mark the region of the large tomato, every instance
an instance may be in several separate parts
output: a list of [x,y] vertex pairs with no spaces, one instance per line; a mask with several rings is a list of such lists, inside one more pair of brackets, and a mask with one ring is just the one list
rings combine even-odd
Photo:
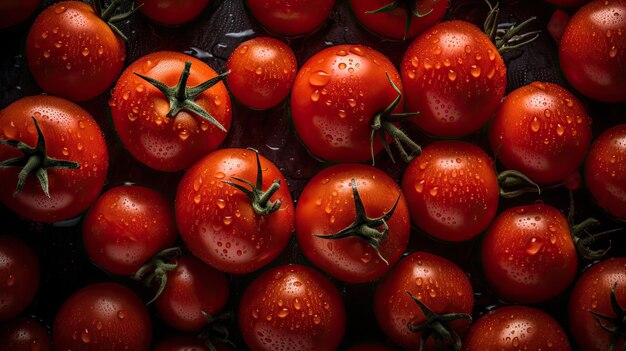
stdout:
[[20,23],[21,23],[30,17],[36,11],[40,4],[40,0],[5,0],[0,3],[0,29],[11,27]]
[[39,260],[33,251],[23,241],[11,236],[0,236],[0,322],[17,316],[32,302],[38,290],[40,277]]
[[211,0],[135,0],[135,3],[141,13],[153,21],[166,26],[176,26],[184,24],[191,21],[200,15],[200,14],[209,4]]
[[257,19],[265,29],[275,34],[287,36],[296,36],[306,34],[318,29],[329,16],[335,2],[335,0],[319,0],[315,1],[305,0],[283,0],[279,1],[271,0],[246,0],[246,4],[253,17]]
[[0,351],[48,351],[52,350],[50,337],[45,327],[35,320],[31,318],[22,317],[3,323],[0,327]]

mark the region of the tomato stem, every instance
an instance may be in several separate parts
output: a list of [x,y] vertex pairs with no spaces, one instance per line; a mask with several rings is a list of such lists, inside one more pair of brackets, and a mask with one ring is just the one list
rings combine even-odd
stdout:
[[573,193],[570,189],[569,193],[570,201],[570,206],[567,218],[570,228],[573,242],[579,255],[588,260],[594,260],[603,257],[611,248],[611,241],[605,249],[594,250],[590,248],[598,239],[609,236],[616,232],[622,231],[624,228],[618,228],[593,234],[588,233],[587,229],[591,227],[601,225],[600,221],[594,218],[587,218],[582,222],[574,225],[574,219],[575,207]]
[[536,193],[541,194],[541,189],[538,184],[537,184],[521,172],[514,170],[508,170],[501,172],[497,176],[497,180],[499,185],[499,189],[500,196],[507,199],[516,197],[526,193]]
[[501,54],[519,48],[532,42],[537,39],[541,32],[540,30],[519,34],[521,30],[525,28],[530,23],[536,19],[536,17],[531,17],[519,24],[513,23],[499,23],[499,16],[500,14],[499,1],[493,6],[489,0],[486,0],[490,10],[484,23],[484,32],[494,44]]
[[[617,282],[615,282],[611,288],[610,296],[611,304],[615,317],[607,316],[591,310],[588,311],[593,317],[600,327],[605,331],[612,334],[612,340],[608,351],[616,351],[617,343],[621,337],[626,337],[626,310],[622,308],[617,300],[616,295]],[[626,339],[622,348],[622,349],[626,349]],[[605,324],[605,322],[611,323],[609,325]]]
[[165,249],[158,253],[147,263],[138,270],[131,278],[137,281],[142,281],[148,287],[152,287],[155,282],[158,282],[158,286],[157,291],[154,297],[145,304],[148,305],[152,303],[161,295],[164,290],[168,280],[167,275],[168,272],[176,268],[178,264],[177,260],[170,264],[171,261],[176,259],[178,256],[182,255],[182,249],[179,247],[173,247],[171,248]]
[[118,15],[114,15],[114,14],[122,4],[122,0],[113,0],[109,6],[102,10],[101,0],[91,0],[91,5],[94,10],[95,14],[101,18],[111,29],[125,41],[129,40],[125,35],[125,34],[114,24],[125,20],[134,14],[143,4],[143,3],[136,7],[134,7],[134,1],[133,5],[129,11]]
[[231,325],[234,319],[232,311],[228,311],[220,314],[214,317],[204,311],[201,311],[202,316],[207,320],[207,326],[197,337],[204,340],[205,344],[211,351],[215,351],[217,350],[213,342],[220,343],[227,343],[234,347],[236,346],[229,339],[229,331],[227,325]]
[[[405,40],[409,32],[411,25],[413,16],[420,18],[425,17],[430,14],[434,11],[434,7],[424,13],[420,13],[418,6],[418,2],[415,0],[404,0],[405,4],[404,9],[406,13],[405,33],[402,40]],[[399,0],[394,0],[389,3],[375,10],[364,12],[367,14],[374,14],[390,12],[396,9],[400,5],[401,1]],[[435,0],[432,2],[437,2],[440,0]]]

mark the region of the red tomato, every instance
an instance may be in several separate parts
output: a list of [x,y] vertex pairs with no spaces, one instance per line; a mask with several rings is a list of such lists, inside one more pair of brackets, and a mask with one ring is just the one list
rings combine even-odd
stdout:
[[[404,348],[414,350],[436,350],[436,343],[429,335],[437,334],[436,328],[443,327],[451,333],[448,340],[441,334],[448,346],[454,345],[458,338],[463,335],[470,322],[473,305],[473,289],[466,274],[455,264],[441,257],[422,252],[416,252],[402,259],[381,281],[378,285],[374,300],[374,306],[377,320],[383,332],[396,343]],[[428,320],[418,301],[436,315]],[[446,316],[450,316],[463,313],[448,321],[439,318]],[[416,328],[421,325],[425,326],[422,332],[410,328]]]
[[306,34],[318,29],[329,16],[335,2],[335,0],[320,0],[316,1],[304,0],[283,0],[279,1],[271,0],[246,0],[246,4],[253,17],[256,18],[265,29],[275,34],[287,36],[296,36]]
[[[626,307],[626,258],[611,258],[597,264],[585,271],[575,284],[569,300],[569,326],[575,341],[582,350],[591,351],[620,350],[625,341],[624,334],[624,322],[623,318]],[[622,328],[611,333],[603,328],[602,324],[608,328]],[[617,305],[613,307],[613,298]]]
[[286,247],[294,228],[294,214],[293,201],[285,178],[271,161],[253,151],[241,149],[220,149],[206,156],[189,169],[180,182],[176,197],[176,220],[181,236],[193,254],[208,264],[224,272],[242,274],[254,271],[272,261]]
[[227,69],[231,72],[226,80],[230,91],[236,99],[249,108],[263,110],[276,106],[289,95],[296,75],[297,63],[295,55],[289,46],[278,40],[267,37],[259,37],[247,41],[239,45],[232,53],[227,62]]
[[[0,198],[4,204],[18,214],[30,220],[44,222],[53,222],[65,220],[77,216],[91,204],[99,194],[106,178],[108,166],[108,151],[103,135],[98,125],[88,113],[77,105],[61,98],[42,95],[22,98],[0,111],[0,135],[4,145],[0,144],[0,159],[6,165],[15,165],[9,168],[0,168]],[[24,183],[18,180],[19,170],[28,170]],[[6,145],[5,141],[16,140],[20,142],[16,147]],[[26,166],[26,161],[31,162],[30,166]]]
[[545,301],[562,293],[575,278],[578,264],[578,260],[569,225],[564,215],[553,207],[540,204],[512,208],[503,212],[496,218],[482,241],[482,265],[488,282],[499,298],[506,301],[521,303],[535,303]]
[[576,97],[559,85],[548,83],[534,82],[513,91],[504,99],[490,128],[489,134],[491,146],[498,159],[509,169],[519,171],[537,183],[544,184],[558,182],[575,173],[583,161],[591,141],[591,120]]
[[[309,181],[300,195],[296,209],[296,235],[303,253],[311,262],[335,278],[352,283],[371,281],[380,277],[397,261],[405,250],[408,243],[410,232],[410,223],[407,205],[399,187],[394,180],[385,173],[371,166],[352,164],[329,167],[319,173]],[[354,198],[358,195],[358,201]]]
[[599,206],[606,210],[611,214],[619,218],[626,219],[626,124],[621,124],[606,131],[595,140],[589,152],[585,165],[585,182],[587,187],[597,202]]
[[571,350],[567,336],[562,328],[552,317],[540,310],[525,306],[505,306],[497,309],[482,316],[470,328],[463,343],[463,351],[491,351],[542,350],[567,351]]
[[143,264],[160,251],[172,245],[176,238],[176,232],[173,208],[163,197],[160,193],[147,188],[134,185],[113,188],[102,195],[93,205],[84,219],[83,230],[83,242],[91,260],[98,266],[111,273],[119,275],[130,275],[136,272]]
[[136,7],[139,7],[139,11],[151,20],[157,23],[168,26],[178,26],[190,22],[200,15],[200,14],[209,4],[211,0],[135,0]]
[[46,93],[66,98],[75,101],[83,101],[91,99],[105,92],[113,83],[123,68],[126,55],[126,48],[123,40],[91,6],[81,1],[65,1],[51,5],[39,15],[33,24],[28,35],[26,46],[26,53],[30,70],[38,84]]
[[113,350],[132,350],[137,351],[148,350],[151,342],[152,333],[150,317],[146,308],[141,300],[131,290],[117,283],[99,283],[85,287],[71,295],[62,305],[56,315],[53,326],[53,342],[57,351],[82,350],[96,351]]
[[[446,11],[448,2],[439,0],[415,1],[383,0],[350,0],[349,2],[354,14],[361,24],[371,31],[378,34],[394,39],[406,39],[415,37],[441,20]],[[378,13],[370,13],[375,10]]]
[[38,322],[31,318],[20,318],[4,323],[0,328],[0,351],[51,351],[51,344],[50,337],[47,330]]
[[494,169],[493,162],[483,150],[476,146],[465,142],[455,141],[441,141],[428,145],[419,157],[415,158],[408,166],[402,180],[402,188],[408,203],[412,221],[429,234],[440,239],[450,241],[463,241],[473,238],[485,229],[492,221],[496,213],[499,200],[499,188]]
[[626,31],[626,0],[595,0],[581,8],[571,19],[560,42],[559,51],[559,60],[561,68],[567,79],[579,92],[593,99],[610,102],[626,101],[626,41],[621,34]]
[[579,7],[589,2],[591,0],[545,0],[548,2],[558,6],[567,7]]
[[33,15],[39,6],[40,4],[40,0],[5,0],[0,3],[0,29],[14,26],[23,22]]
[[286,265],[274,268],[263,273],[250,284],[242,296],[239,306],[238,319],[241,332],[248,346],[252,351],[265,350],[336,350],[344,334],[346,318],[343,302],[335,286],[320,273],[308,267],[297,265]]
[[38,258],[32,250],[26,244],[14,237],[5,235],[0,237],[0,322],[17,316],[33,301],[39,286],[40,275]]
[[[194,162],[219,146],[225,138],[231,123],[231,101],[225,86],[220,80],[224,78],[200,60],[184,54],[173,52],[155,52],[139,59],[130,65],[123,73],[117,83],[109,103],[115,127],[126,149],[141,162],[152,168],[162,171],[176,171],[191,166]],[[208,87],[200,85],[210,80],[214,83]],[[153,80],[163,83],[160,89],[156,85],[161,84]]]
[[[208,346],[207,341],[197,337],[184,335],[179,335],[172,337],[170,337],[157,344],[153,351],[211,351],[210,347]],[[230,351],[233,349],[227,344],[223,343],[214,344],[215,350],[213,351]]]

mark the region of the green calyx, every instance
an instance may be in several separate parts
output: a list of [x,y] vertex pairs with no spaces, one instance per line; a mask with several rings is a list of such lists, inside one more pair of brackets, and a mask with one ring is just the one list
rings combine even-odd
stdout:
[[[404,3],[404,9],[406,12],[406,16],[405,31],[403,39],[404,41],[409,32],[411,25],[413,17],[417,17],[419,18],[426,17],[434,11],[434,7],[424,13],[419,12],[418,4],[417,0],[392,0],[391,2],[375,10],[364,12],[367,14],[373,14],[390,12],[394,10],[399,6]],[[433,0],[433,2],[437,2],[440,0]]]
[[225,343],[235,347],[235,346],[229,339],[229,333],[228,326],[232,323],[234,319],[232,311],[225,312],[216,316],[212,316],[204,311],[201,311],[202,316],[207,320],[207,326],[197,336],[197,338],[203,340],[205,345],[207,346],[210,351],[217,351],[215,344],[221,344]]
[[124,0],[113,0],[108,7],[104,8],[104,11],[102,8],[101,0],[91,0],[91,4],[94,11],[111,29],[125,41],[129,40],[124,33],[116,26],[116,24],[127,19],[137,11],[143,4],[139,5],[138,7],[134,7],[134,0],[132,8],[128,11],[121,14],[115,15],[115,13],[121,6]]
[[[400,199],[399,195],[393,206],[388,212],[377,218],[371,218],[367,216],[364,206],[357,189],[355,179],[351,179],[351,183],[354,199],[356,213],[354,222],[347,227],[332,235],[313,234],[314,236],[325,239],[334,240],[352,237],[360,238],[366,241],[376,252],[379,258],[388,265],[388,261],[381,255],[379,248],[381,241],[387,237],[389,228],[386,222],[392,217]],[[377,229],[382,226],[382,230]]]
[[602,329],[612,335],[611,345],[607,351],[615,351],[617,348],[617,344],[620,338],[624,338],[624,343],[621,348],[622,350],[626,350],[626,310],[621,307],[616,297],[616,292],[617,282],[615,282],[611,288],[610,298],[611,300],[611,304],[615,317],[607,316],[591,310],[587,311],[593,316],[595,320]]
[[484,24],[484,31],[496,47],[501,54],[521,47],[537,39],[541,31],[533,31],[519,34],[528,24],[536,19],[536,17],[531,17],[519,24],[515,23],[499,23],[499,14],[500,16],[499,1],[494,6],[487,0],[485,0],[489,6],[490,10]]
[[534,182],[521,172],[514,170],[507,170],[502,172],[498,173],[497,178],[500,196],[507,199],[516,197],[526,193],[534,193],[541,194],[541,188]]
[[15,140],[0,140],[0,144],[17,148],[22,152],[23,156],[9,159],[0,162],[0,168],[21,167],[21,171],[19,172],[17,185],[13,196],[16,196],[25,184],[26,180],[29,175],[34,173],[37,177],[44,193],[48,197],[50,197],[49,190],[48,169],[76,169],[80,168],[80,163],[52,158],[47,155],[45,139],[36,119],[32,117],[38,136],[37,144],[34,148],[21,141]]
[[163,292],[167,283],[167,274],[178,266],[178,262],[170,263],[182,254],[182,249],[179,247],[172,247],[164,250],[155,255],[152,259],[138,270],[131,278],[137,281],[141,281],[148,287],[152,287],[156,281],[158,285],[157,292],[153,298],[145,304],[149,305],[154,302]]
[[432,336],[435,340],[440,351],[446,349],[447,345],[450,345],[457,351],[461,349],[462,343],[460,338],[456,332],[449,326],[450,322],[460,319],[468,319],[471,323],[472,317],[466,313],[452,313],[440,315],[435,313],[430,309],[410,292],[406,291],[413,300],[419,307],[423,313],[426,319],[423,323],[418,324],[413,320],[407,323],[407,328],[414,333],[420,332],[420,346],[419,351],[423,351],[428,338]]

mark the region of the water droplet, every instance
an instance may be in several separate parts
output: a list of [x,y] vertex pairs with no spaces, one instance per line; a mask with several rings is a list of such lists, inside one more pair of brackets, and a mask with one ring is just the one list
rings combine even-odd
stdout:
[[420,163],[419,167],[421,171],[422,170],[423,170],[427,168],[429,164],[429,162],[427,161]]
[[350,52],[351,52],[359,56],[364,56],[365,54],[362,48],[355,46],[354,46],[350,48]]
[[9,274],[7,278],[6,285],[9,287],[13,286],[15,282],[15,278],[13,274]]
[[87,56],[88,56],[90,52],[88,48],[86,47],[82,50],[81,54],[86,57]]
[[314,86],[317,86],[322,87],[327,85],[330,80],[331,76],[327,72],[320,70],[311,74],[309,78],[309,83]]
[[226,205],[226,204],[224,199],[217,199],[216,202],[217,206],[221,209],[224,209]]
[[417,193],[422,193],[424,189],[424,185],[425,181],[423,180],[420,181],[420,182],[415,185],[415,189]]
[[551,116],[551,111],[549,109],[545,109],[544,112],[544,114],[546,118],[550,118]]
[[471,52],[471,48],[470,45],[466,45],[464,48],[464,50],[466,53],[470,53]]
[[415,72],[410,70],[407,74],[410,79],[414,79],[416,75],[415,76]]
[[339,56],[344,57],[342,56],[347,56],[348,54],[345,50],[341,50],[337,52],[336,55]]
[[117,317],[121,320],[123,320],[125,318],[125,314],[121,309],[119,312],[118,310]]
[[531,130],[534,132],[538,132],[540,128],[540,123],[536,116],[535,116],[531,122]]
[[470,68],[470,73],[474,78],[478,78],[480,76],[481,72],[481,71],[480,67],[476,66],[477,65],[472,65]]
[[556,130],[557,134],[557,135],[561,136],[563,135],[565,130],[564,131],[564,127],[560,124],[557,124]]
[[43,54],[44,58],[49,58],[50,56],[50,50],[46,50]]
[[512,343],[513,346],[517,348],[518,347],[520,342],[519,343],[519,339],[520,338],[517,337],[513,338]]
[[190,134],[187,130],[183,130],[179,132],[179,138],[183,141],[187,140],[189,138]]
[[338,67],[340,70],[344,70],[347,66],[344,62],[340,62],[342,63],[339,63]]
[[77,145],[77,149],[80,151],[83,150],[83,147],[82,143],[78,143]]
[[432,288],[429,292],[429,296],[433,298],[437,297],[435,296],[437,295],[435,290],[433,289]]
[[262,67],[257,67],[259,68],[256,68],[255,72],[257,75],[261,75],[263,72],[263,71]]
[[103,327],[103,323],[101,321],[97,321],[96,324],[96,328],[97,330],[101,330]]
[[81,339],[83,343],[87,344],[91,342],[91,340],[88,329],[85,329],[81,334]]
[[56,7],[54,11],[56,14],[60,14],[65,12],[66,11],[66,7],[64,6],[58,6],[60,7]]
[[288,316],[289,312],[290,311],[286,308],[284,307],[277,312],[277,317],[282,318],[284,318]]
[[62,152],[62,153],[64,156],[68,156],[69,155],[69,151],[67,147],[63,147]]
[[316,313],[313,317],[313,320],[316,325],[320,324],[321,322],[321,317],[317,314]]
[[490,50],[488,50],[488,55],[490,60],[493,61],[495,59],[496,55],[496,53],[494,51]]
[[614,44],[609,51],[609,55],[612,59],[613,58],[617,55],[617,48]]
[[311,95],[311,101],[315,102],[319,101],[320,97],[320,95],[319,90],[315,90]]
[[434,66],[428,61],[424,61],[423,67],[425,68],[423,69],[429,70]]
[[344,118],[346,117],[346,113],[345,110],[339,110],[338,113],[339,118]]
[[200,194],[196,194],[194,197],[194,203],[199,204],[201,200],[201,196]]
[[430,193],[431,196],[436,196],[438,192],[438,187],[435,187],[431,188],[429,193]]
[[66,69],[69,70],[71,70],[72,66],[71,63],[68,62],[66,65]]
[[415,280],[415,284],[418,286],[422,286],[423,282],[423,279],[420,277],[419,277]]
[[543,241],[539,238],[533,237],[529,242],[527,246],[526,251],[529,255],[534,255],[538,253],[539,251],[543,246]]
[[410,61],[412,66],[415,68],[417,68],[419,63],[419,61],[417,57],[418,56],[413,56]]
[[609,161],[611,164],[615,164],[617,160],[617,159],[616,155],[612,155]]
[[103,46],[100,46],[98,49],[98,54],[101,55],[104,53],[104,49]]
[[448,72],[448,79],[451,81],[455,81],[457,77],[457,73],[453,70],[451,68]]
[[218,172],[213,176],[218,179],[223,179],[225,176],[226,175],[222,172]]
[[230,225],[231,224],[233,220],[232,216],[225,216],[223,219],[223,223],[226,225]]
[[257,309],[253,309],[252,312],[252,316],[254,319],[258,319],[259,315],[259,312],[261,312]]
[[355,107],[356,105],[357,104],[355,99],[351,98],[350,98],[347,100],[349,104],[351,107]]

